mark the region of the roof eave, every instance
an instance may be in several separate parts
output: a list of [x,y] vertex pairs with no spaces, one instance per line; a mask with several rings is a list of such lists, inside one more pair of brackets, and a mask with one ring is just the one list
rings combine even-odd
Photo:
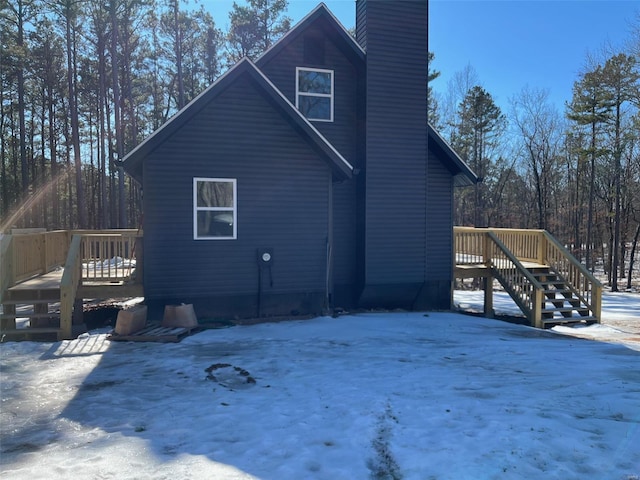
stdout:
[[147,137],[122,159],[122,164],[125,171],[136,180],[141,183],[143,174],[142,167],[142,160],[154,150],[170,135],[176,131],[194,115],[202,109],[208,102],[204,97],[214,96],[219,88],[224,88],[224,84],[231,82],[235,74],[241,69],[243,64],[250,60],[243,58],[212,83],[209,87],[204,90]]
[[230,84],[242,73],[247,73],[263,91],[293,123],[298,130],[327,158],[333,171],[342,178],[351,178],[353,171],[353,167],[333,146],[297,109],[249,59],[244,58],[223,75],[164,124],[130,152],[123,158],[123,165],[125,169],[133,178],[142,183],[143,172],[142,161],[169,136],[175,132],[197,113]]
[[477,176],[455,151],[429,123],[428,125],[428,134],[430,142],[434,142],[439,149],[444,153],[449,162],[449,166],[452,171],[454,179],[454,185],[457,187],[475,185],[479,180]]
[[331,161],[330,164],[334,172],[344,179],[352,178],[353,172],[353,167],[340,153],[319,131],[276,87],[252,62],[249,62],[252,67],[251,71],[252,75],[271,97],[274,102],[281,108],[306,137]]

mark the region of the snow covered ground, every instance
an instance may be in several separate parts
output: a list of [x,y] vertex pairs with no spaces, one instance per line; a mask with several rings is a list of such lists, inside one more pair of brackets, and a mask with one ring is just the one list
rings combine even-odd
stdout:
[[[601,324],[595,324],[587,326],[578,325],[573,327],[557,326],[552,329],[556,332],[594,340],[621,343],[640,351],[640,293],[612,292],[605,291],[602,295],[603,306]],[[484,294],[482,290],[455,290],[454,295],[454,305],[460,309],[478,312],[483,312],[483,298]],[[515,303],[505,291],[494,291],[494,309],[497,315],[504,315],[523,316]]]
[[[372,313],[206,330],[174,344],[108,342],[104,329],[71,341],[51,343],[5,343],[0,345],[0,478],[7,479],[338,479],[587,479],[640,480],[640,351],[633,342],[604,343],[498,321],[450,313]],[[605,308],[605,314],[640,321],[640,295],[625,297],[618,312]],[[455,301],[472,303],[472,299],[457,296]]]

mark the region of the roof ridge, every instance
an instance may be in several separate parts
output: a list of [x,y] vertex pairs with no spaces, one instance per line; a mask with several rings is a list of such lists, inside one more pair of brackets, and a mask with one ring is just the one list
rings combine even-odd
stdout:
[[366,54],[365,50],[358,44],[356,40],[348,31],[325,4],[321,1],[313,10],[307,14],[255,60],[256,65],[260,63],[273,54],[272,52],[280,48],[290,38],[298,34],[299,30],[304,29],[307,23],[311,22],[316,16],[323,14],[327,15],[336,26],[338,30],[347,41],[359,57],[364,58]]

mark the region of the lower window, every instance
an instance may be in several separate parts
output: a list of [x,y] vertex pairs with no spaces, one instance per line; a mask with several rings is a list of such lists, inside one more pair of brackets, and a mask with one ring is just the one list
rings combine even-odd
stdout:
[[194,219],[194,239],[235,239],[237,235],[237,202],[236,179],[210,178],[194,178],[193,185]]

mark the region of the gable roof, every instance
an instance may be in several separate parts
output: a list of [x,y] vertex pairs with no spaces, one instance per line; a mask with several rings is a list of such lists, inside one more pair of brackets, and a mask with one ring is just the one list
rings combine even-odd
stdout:
[[432,126],[428,123],[428,135],[429,149],[432,149],[441,154],[439,156],[445,165],[451,172],[454,177],[454,186],[469,186],[478,183],[479,179],[471,169]]
[[210,86],[125,156],[122,162],[125,169],[130,175],[138,181],[142,180],[142,165],[144,158],[156,149],[170,136],[178,130],[235,82],[240,76],[247,75],[251,79],[254,86],[270,103],[273,107],[283,115],[292,126],[328,163],[335,175],[343,179],[350,178],[353,173],[353,167],[337,150],[298,110],[249,59],[244,58],[219,78]]
[[280,53],[283,49],[294,41],[311,25],[320,20],[324,28],[334,35],[327,35],[327,37],[337,41],[336,46],[347,56],[360,62],[364,62],[366,54],[353,36],[349,34],[345,28],[326,6],[323,2],[301,20],[268,49],[256,60],[256,65],[263,66]]

